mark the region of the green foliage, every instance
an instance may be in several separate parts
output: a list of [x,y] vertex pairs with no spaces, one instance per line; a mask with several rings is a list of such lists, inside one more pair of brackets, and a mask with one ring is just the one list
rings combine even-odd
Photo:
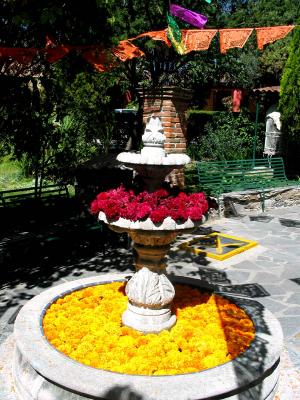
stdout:
[[197,116],[213,116],[215,114],[219,112],[220,111],[208,110],[190,109],[188,109],[187,112],[187,118],[193,118]]
[[284,67],[288,57],[289,47],[292,39],[292,35],[289,35],[283,39],[271,44],[264,49],[260,54],[259,58],[261,65],[261,70],[264,81],[266,85],[277,85],[281,78]]
[[297,139],[299,140],[300,130],[300,27],[294,29],[293,39],[291,43],[288,60],[285,66],[281,82],[281,89],[279,107],[281,113],[282,127],[283,132],[290,138]]
[[35,175],[39,182],[46,178],[54,180],[70,180],[77,166],[94,155],[107,151],[114,132],[114,108],[118,108],[121,95],[121,86],[114,74],[100,74],[90,71],[86,71],[77,73],[73,63],[65,61],[51,65],[46,76],[39,79],[33,78],[29,80],[6,78],[3,93],[7,101],[2,102],[0,106],[0,113],[3,117],[0,124],[4,142],[10,145],[16,157],[21,160],[24,168],[27,172]]
[[1,17],[0,36],[3,42],[6,46],[25,47],[45,47],[46,35],[59,43],[70,44],[88,44],[96,42],[109,45],[113,37],[113,31],[111,25],[105,22],[115,13],[113,7],[115,2],[109,2],[105,0],[86,0],[83,2],[76,2],[72,0],[53,0],[49,1],[33,0],[24,0],[20,1],[12,0],[1,0]]
[[32,186],[33,181],[29,178],[26,178],[22,172],[22,169],[19,162],[15,160],[11,160],[9,156],[5,156],[1,161],[0,166],[0,190],[5,190],[17,188]]
[[198,192],[199,192],[199,181],[196,163],[192,162],[188,164],[187,164],[184,169],[185,185],[185,191],[189,193]]
[[[49,65],[40,55],[34,59],[34,64],[38,64],[42,73],[40,78],[1,76],[0,127],[1,131],[0,156],[12,152],[22,162],[24,169],[43,179],[69,179],[77,165],[94,155],[108,151],[109,144],[115,136],[115,123],[113,109],[123,107],[122,94],[128,89],[133,90],[138,86],[176,85],[193,88],[199,95],[208,87],[222,85],[252,89],[259,84],[278,83],[287,53],[288,38],[267,47],[265,51],[260,53],[256,50],[255,35],[251,36],[244,49],[232,49],[225,55],[220,54],[217,34],[209,49],[202,52],[192,52],[182,57],[162,43],[142,37],[133,42],[145,52],[145,57],[122,63],[110,73],[102,74],[94,72],[76,51],[72,52],[57,63]],[[124,0],[121,4],[115,0],[87,0],[83,3],[66,0],[51,0],[46,2],[38,0],[2,0],[0,35],[3,46],[44,48],[47,35],[58,44],[101,44],[107,48],[122,40],[144,32],[166,28],[166,14],[170,2],[163,0],[151,0],[144,2],[133,0]],[[299,22],[300,8],[294,0],[219,0],[208,4],[202,1],[200,10],[199,2],[192,0],[183,0],[180,5],[208,16],[208,28],[279,25]],[[223,154],[218,145],[219,136],[213,132],[218,131],[233,147],[227,146],[226,152],[236,156],[246,154],[254,131],[253,124],[230,114],[224,113],[206,125],[206,134],[202,137],[207,143],[206,147],[214,148],[220,158]],[[178,19],[179,28],[192,28],[182,21]],[[212,157],[208,150],[202,154],[200,149],[200,157]],[[239,132],[237,140],[232,131]]]
[[85,139],[90,145],[98,143],[98,147],[102,152],[107,153],[115,128],[115,118],[114,109],[122,107],[122,92],[126,90],[126,86],[123,87],[115,71],[111,73],[102,74],[90,72],[88,73],[83,72],[79,73],[71,84],[67,86],[65,92],[66,96],[65,100],[67,112],[75,117],[78,124],[78,128],[85,137]]
[[246,50],[240,51],[236,49],[229,50],[227,54],[219,60],[219,64],[217,70],[219,81],[222,81],[222,83],[231,87],[240,87],[246,89],[254,88],[257,84],[261,75],[260,68],[257,56],[257,50],[252,46],[247,52]]
[[[251,158],[253,151],[254,123],[246,112],[242,112],[237,115],[229,112],[219,112],[213,116],[212,121],[207,123],[204,128],[204,135],[193,140],[188,147],[188,154],[195,160],[201,160],[205,159],[212,160],[220,160],[243,159]],[[258,155],[262,150],[264,131],[264,125],[260,124],[258,131],[258,142],[256,148]]]
[[225,3],[223,7],[225,11],[225,22],[228,27],[240,27],[263,26],[271,26],[289,24],[295,24],[299,23],[300,11],[298,2],[293,0],[224,0],[223,3]]
[[[94,155],[107,151],[114,132],[114,120],[113,109],[122,106],[122,94],[128,86],[128,81],[122,82],[118,68],[113,73],[103,74],[96,73],[86,61],[75,52],[71,53],[58,62],[50,65],[41,57],[35,57],[34,62],[42,72],[39,78],[10,76],[0,76],[1,81],[2,97],[0,104],[0,122],[1,134],[0,155],[10,152],[20,161],[26,173],[34,175],[37,183],[47,178],[57,180],[70,180],[77,166]],[[76,3],[70,0],[42,2],[35,0],[26,0],[19,2],[12,0],[3,0],[2,24],[0,28],[3,46],[45,47],[46,35],[56,43],[73,44],[102,44],[106,48],[119,41],[114,35],[115,29],[112,23],[106,24],[115,13],[116,2],[108,2],[104,0],[87,0],[84,4]]]
[[215,111],[197,110],[190,109],[187,113],[187,135],[188,139],[190,142],[199,137],[200,136],[204,135],[204,128],[206,124],[212,121],[216,113],[219,113],[219,111]]

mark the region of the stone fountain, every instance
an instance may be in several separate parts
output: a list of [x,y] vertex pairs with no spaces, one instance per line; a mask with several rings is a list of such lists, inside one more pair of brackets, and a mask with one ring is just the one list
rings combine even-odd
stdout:
[[[84,400],[92,399],[129,400],[194,400],[215,399],[248,400],[270,400],[274,398],[278,381],[280,356],[283,341],[281,328],[276,318],[259,303],[250,299],[229,298],[246,311],[253,321],[256,331],[255,338],[247,350],[231,361],[213,368],[201,372],[178,375],[158,376],[130,375],[101,370],[76,362],[55,349],[46,339],[42,327],[43,316],[48,308],[56,299],[76,290],[89,286],[116,281],[127,281],[127,274],[107,274],[100,276],[81,279],[48,289],[32,299],[22,308],[15,322],[14,333],[7,343],[7,361],[5,365],[12,389],[13,400]],[[134,247],[137,271],[127,283],[126,290],[129,301],[127,310],[123,314],[123,324],[145,332],[158,332],[164,329],[170,329],[176,322],[176,318],[171,311],[171,303],[174,296],[174,288],[166,273],[165,255],[177,234],[193,229],[196,225],[190,220],[180,224],[168,217],[160,225],[156,225],[149,219],[134,222],[121,218],[113,222],[107,220],[105,214],[99,213],[99,219],[109,224],[110,228],[118,232],[128,232],[134,243]],[[184,165],[190,161],[186,155],[166,155],[163,148],[164,137],[159,119],[152,117],[143,136],[144,147],[140,153],[121,153],[117,158],[126,165],[135,169],[151,192],[159,188],[165,177],[173,168]],[[204,283],[197,279],[174,277],[172,281],[214,291],[216,287]]]
[[[146,333],[157,333],[165,329],[170,329],[176,322],[176,316],[171,314],[171,303],[175,294],[174,288],[166,274],[166,268],[165,257],[172,243],[178,234],[193,229],[196,225],[190,220],[178,225],[172,218],[168,217],[158,226],[152,222],[150,218],[142,222],[138,221],[134,222],[121,218],[112,224],[108,222],[104,213],[100,212],[99,219],[109,224],[110,228],[117,232],[127,232],[130,236],[134,243],[135,263],[137,271],[126,285],[126,293],[129,300],[128,307],[123,316],[122,321],[124,325]],[[190,162],[190,158],[185,154],[165,154],[164,145],[165,138],[159,117],[151,117],[146,127],[142,140],[144,146],[140,153],[133,153],[125,152],[118,155],[117,159],[125,165],[134,169],[142,180],[149,193],[161,188],[167,175],[175,168],[181,167]]]

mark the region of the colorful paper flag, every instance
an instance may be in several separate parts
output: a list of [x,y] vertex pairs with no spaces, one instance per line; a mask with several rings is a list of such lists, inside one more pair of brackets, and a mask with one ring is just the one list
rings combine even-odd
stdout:
[[112,49],[112,54],[113,54],[119,59],[124,62],[125,61],[130,60],[137,57],[140,57],[145,55],[145,53],[136,46],[129,41],[127,40],[123,40],[119,42],[119,43],[116,47]]
[[181,55],[185,53],[185,47],[182,41],[182,35],[178,25],[175,20],[171,15],[167,14],[167,23],[168,21],[167,35],[173,46],[176,51]]
[[242,48],[245,44],[249,37],[253,31],[253,28],[238,28],[234,29],[223,29],[219,30],[220,38],[220,50],[222,54],[225,54],[228,49],[239,47],[237,48]]
[[281,26],[267,27],[255,28],[257,36],[257,39],[258,49],[262,50],[265,44],[266,45],[267,44],[283,38],[294,28],[294,24],[289,26]]
[[206,23],[207,23],[208,19],[207,17],[203,15],[174,4],[170,4],[170,10],[171,14],[198,28],[202,29]]
[[171,45],[171,44],[167,36],[167,30],[165,29],[166,30],[157,31],[153,31],[140,34],[137,36],[133,38],[127,39],[131,41],[139,38],[147,36],[154,40],[161,41],[163,41],[169,48]]
[[112,66],[111,59],[110,61],[108,51],[104,50],[96,49],[93,49],[85,51],[82,54],[83,58],[91,64],[97,71],[101,72],[105,72],[109,70]]
[[12,58],[16,60],[21,64],[26,65],[31,63],[33,59],[36,55],[38,51],[37,49],[33,48],[12,48],[0,47],[0,57],[7,58]]
[[206,50],[208,49],[210,45],[212,40],[218,31],[219,30],[213,29],[204,29],[198,30],[194,29],[196,30],[182,30],[182,40],[186,49],[185,54],[186,54],[192,51],[201,51]]

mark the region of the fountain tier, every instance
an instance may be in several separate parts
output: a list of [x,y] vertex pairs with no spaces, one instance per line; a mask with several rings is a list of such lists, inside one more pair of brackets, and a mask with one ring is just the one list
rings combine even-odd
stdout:
[[121,153],[117,156],[117,160],[121,162],[126,166],[135,170],[143,180],[145,186],[150,193],[160,188],[165,178],[173,169],[182,167],[191,161],[189,157],[185,154],[166,154],[164,147],[165,139],[161,122],[158,117],[152,117],[146,126],[144,135],[142,137],[143,147],[140,153],[132,152],[125,152]]

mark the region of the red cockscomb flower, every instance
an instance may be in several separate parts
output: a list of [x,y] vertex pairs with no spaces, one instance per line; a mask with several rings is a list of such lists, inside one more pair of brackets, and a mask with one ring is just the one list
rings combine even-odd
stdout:
[[116,220],[120,217],[133,221],[144,220],[149,217],[153,223],[162,223],[165,218],[170,217],[176,221],[184,222],[189,218],[193,221],[200,221],[203,214],[208,211],[209,206],[204,193],[196,193],[189,195],[181,191],[177,196],[171,196],[164,188],[151,193],[144,191],[136,195],[132,190],[127,191],[122,185],[120,188],[110,190],[106,192],[99,193],[96,198],[91,204],[90,210],[92,214],[96,214],[101,211],[105,213],[106,217],[110,220]]

